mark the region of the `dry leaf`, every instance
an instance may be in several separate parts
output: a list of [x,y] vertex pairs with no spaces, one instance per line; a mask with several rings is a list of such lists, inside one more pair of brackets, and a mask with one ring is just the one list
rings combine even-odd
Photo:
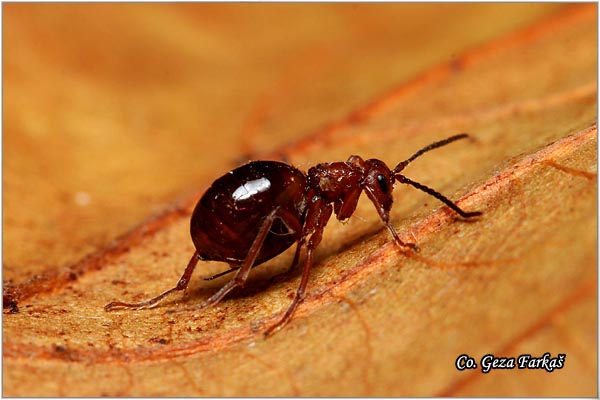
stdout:
[[[101,306],[114,299],[144,299],[175,283],[193,250],[188,235],[188,217],[195,200],[223,164],[202,170],[200,175],[180,171],[184,178],[203,182],[175,205],[111,242],[107,239],[144,213],[137,212],[110,229],[89,230],[79,239],[57,244],[41,241],[41,250],[34,253],[25,244],[12,259],[32,262],[5,266],[5,299],[14,303],[4,314],[4,395],[153,396],[430,396],[434,395],[523,396],[597,396],[597,261],[596,244],[597,82],[596,5],[569,7],[528,28],[482,45],[405,83],[347,117],[284,147],[274,146],[273,153],[304,169],[317,162],[346,159],[349,154],[380,158],[392,165],[430,142],[468,130],[474,138],[425,155],[405,170],[407,175],[448,195],[464,208],[485,213],[478,221],[461,221],[431,198],[408,187],[396,187],[392,221],[404,238],[416,241],[423,250],[417,255],[398,252],[368,201],[361,201],[354,218],[345,224],[330,221],[309,285],[309,294],[288,327],[265,341],[260,332],[284,310],[300,279],[269,285],[269,277],[291,261],[288,253],[257,269],[248,287],[231,295],[217,306],[202,312],[166,315],[165,310],[197,304],[227,279],[206,282],[198,278],[223,270],[223,265],[208,263],[197,271],[189,292],[152,310],[105,313]],[[13,133],[6,136],[5,146],[26,149],[37,133],[43,140],[53,123],[70,127],[73,139],[103,145],[99,132],[112,126],[96,125],[83,140],[76,135],[90,113],[89,88],[72,86],[72,95],[83,103],[70,121],[54,121],[49,109],[23,126],[15,116],[19,104],[13,92],[6,114]],[[550,373],[538,370],[456,371],[455,360],[464,353],[478,359],[488,353],[512,358],[525,353],[540,356],[546,352],[567,354],[565,368]],[[166,112],[140,131],[162,138],[156,146],[170,156],[184,158],[206,142],[206,136],[189,145],[189,153],[175,154],[162,134]],[[120,162],[142,167],[149,147],[130,159],[106,160],[106,172],[98,178],[111,184]],[[31,175],[60,172],[61,153],[55,150],[44,164],[23,171]],[[132,185],[128,205],[138,205],[152,192],[121,176],[115,187]],[[7,12],[8,37],[17,40],[18,20],[32,17],[14,7]],[[151,70],[139,76],[131,72],[131,88],[173,70]],[[7,66],[8,90],[24,85],[16,64]],[[38,209],[60,189],[50,183],[40,188]],[[14,185],[18,160],[10,156],[4,180]],[[162,41],[178,41],[190,35],[190,25],[184,25]],[[137,40],[144,32],[157,39],[152,23],[128,31]],[[115,25],[127,25],[103,6],[96,10]],[[104,199],[81,189],[76,204]],[[203,35],[206,47],[219,52],[217,36]],[[78,262],[77,257],[90,252],[88,237],[94,237],[99,250]],[[108,215],[118,215],[118,198],[104,204]],[[48,230],[62,217],[48,207]],[[208,7],[214,20],[224,17],[221,7]],[[86,170],[68,176],[84,186]],[[17,236],[7,236],[4,252],[18,243]],[[4,219],[5,231],[16,222],[9,212]],[[116,149],[129,145],[127,138],[109,144]],[[39,269],[46,254],[52,262],[48,269]],[[186,63],[175,64],[178,73],[189,71]],[[131,55],[138,61],[152,56],[142,52]],[[269,121],[268,111],[250,123]],[[47,74],[59,77],[61,69],[49,67]],[[18,210],[18,199],[9,197],[11,210]],[[113,110],[132,104],[98,105]],[[69,235],[84,219],[64,229]],[[171,175],[157,171],[157,183]],[[190,131],[196,123],[182,115]],[[145,15],[151,20],[157,9],[149,8]],[[73,266],[61,270],[55,266],[71,262]],[[162,18],[176,18],[178,8]],[[160,191],[165,202],[174,195]],[[23,189],[5,184],[6,191]],[[149,103],[160,101],[148,93]],[[72,199],[62,199],[72,210]]]

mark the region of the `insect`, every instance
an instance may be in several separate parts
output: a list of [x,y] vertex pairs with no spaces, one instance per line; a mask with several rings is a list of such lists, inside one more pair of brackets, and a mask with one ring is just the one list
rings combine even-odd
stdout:
[[283,327],[291,318],[297,307],[303,300],[313,262],[313,253],[321,241],[324,229],[333,213],[340,222],[346,220],[354,213],[361,193],[365,192],[398,246],[416,251],[415,244],[402,242],[388,217],[393,203],[392,191],[395,182],[410,185],[440,200],[463,218],[477,217],[481,212],[465,212],[450,200],[433,189],[406,177],[400,173],[410,162],[427,152],[469,136],[462,133],[428,145],[390,170],[382,160],[366,159],[353,155],[344,162],[322,163],[311,168],[305,173],[285,163],[274,161],[253,161],[229,172],[215,181],[199,200],[192,214],[190,233],[196,249],[176,286],[148,300],[139,303],[111,302],[104,307],[108,311],[123,308],[137,309],[153,307],[173,292],[186,290],[193,272],[199,260],[221,261],[229,264],[230,269],[206,279],[213,279],[235,271],[233,278],[218,291],[198,306],[188,310],[199,310],[217,303],[234,289],[245,285],[251,269],[277,256],[296,243],[296,252],[288,274],[298,264],[301,248],[306,245],[306,256],[300,283],[293,300],[279,321],[265,331],[265,337]]

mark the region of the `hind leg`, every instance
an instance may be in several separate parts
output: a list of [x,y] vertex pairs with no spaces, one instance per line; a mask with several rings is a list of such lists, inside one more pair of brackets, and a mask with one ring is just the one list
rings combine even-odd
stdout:
[[249,274],[262,247],[272,225],[276,217],[277,210],[273,210],[264,220],[260,228],[256,237],[253,242],[243,263],[236,273],[234,277],[218,291],[200,305],[196,307],[191,307],[179,310],[171,310],[167,312],[170,313],[185,311],[197,311],[218,303],[224,297],[235,288],[244,286],[248,278]]
[[137,303],[128,303],[119,301],[115,301],[105,305],[104,309],[107,311],[112,311],[118,309],[138,309],[155,307],[167,296],[177,291],[182,291],[187,289],[192,274],[198,262],[198,253],[195,251],[187,266],[183,274],[179,280],[176,286],[162,293],[155,297],[145,301]]

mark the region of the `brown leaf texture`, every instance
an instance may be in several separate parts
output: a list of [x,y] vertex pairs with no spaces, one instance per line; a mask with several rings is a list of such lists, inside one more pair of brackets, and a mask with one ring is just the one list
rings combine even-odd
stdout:
[[[597,396],[597,7],[591,4],[563,8],[510,34],[500,28],[480,44],[461,42],[459,55],[424,71],[396,86],[365,81],[364,86],[388,90],[365,106],[367,90],[351,98],[348,117],[326,119],[328,99],[316,103],[319,112],[294,113],[285,143],[272,140],[268,130],[283,126],[286,107],[302,103],[307,82],[318,81],[341,64],[322,42],[313,48],[292,35],[287,40],[306,49],[306,71],[292,67],[254,103],[241,93],[232,104],[249,112],[242,126],[243,146],[230,153],[232,138],[213,146],[208,135],[189,140],[180,154],[169,139],[167,117],[178,116],[177,106],[194,99],[179,87],[173,82],[152,92],[146,85],[154,78],[192,72],[185,60],[204,66],[207,92],[216,96],[215,105],[229,98],[211,81],[211,68],[224,68],[195,54],[174,54],[172,66],[128,75],[129,90],[148,90],[137,121],[124,123],[122,107],[136,107],[133,96],[111,102],[100,92],[97,112],[88,100],[90,89],[110,85],[112,73],[121,76],[129,71],[121,64],[89,65],[83,57],[68,68],[95,71],[89,87],[72,83],[68,102],[51,89],[36,107],[19,109],[26,100],[17,90],[28,87],[21,68],[24,59],[35,65],[36,51],[6,61],[5,139],[4,288],[6,310],[3,317],[4,396]],[[104,312],[102,306],[112,300],[143,300],[175,284],[193,251],[188,231],[190,211],[201,192],[241,154],[283,159],[304,170],[315,163],[346,159],[351,153],[395,164],[427,144],[462,131],[472,137],[420,157],[405,170],[406,175],[447,195],[464,209],[484,212],[477,220],[464,221],[430,197],[409,187],[396,187],[392,221],[404,241],[417,241],[421,253],[403,253],[392,243],[370,202],[362,199],[354,216],[345,224],[331,220],[317,254],[306,297],[289,326],[266,340],[261,332],[285,310],[299,282],[298,274],[284,282],[270,283],[269,278],[290,264],[290,251],[254,270],[248,286],[227,296],[219,305],[202,311],[165,314],[167,310],[198,304],[226,282],[227,277],[208,282],[201,279],[226,268],[211,262],[198,267],[186,296],[175,295],[153,310]],[[527,354],[540,356],[566,354],[565,367],[550,373],[543,370],[456,370],[458,355],[512,357]],[[24,41],[37,32],[26,21],[47,21],[44,7],[30,9],[5,6],[6,40]],[[213,22],[214,35],[198,35],[214,60],[233,59],[220,45],[219,21],[232,19],[227,7],[212,6],[184,16]],[[122,42],[157,40],[189,43],[193,26],[184,24],[167,35],[158,35],[153,24],[136,22]],[[62,153],[51,145],[36,165],[16,156],[16,151],[39,151],[36,143],[58,144],[47,133],[57,126],[66,127],[75,148]],[[182,131],[192,132],[203,124],[235,132],[233,119],[219,122],[186,107],[180,114]],[[261,63],[249,55],[260,47],[263,55],[294,65],[291,55],[265,52],[274,32],[257,32],[256,49],[237,46],[232,52],[246,52],[250,70]],[[103,140],[100,130],[125,127],[158,141],[133,150],[134,139]],[[159,191],[134,179],[149,164],[162,165],[166,171],[153,172],[157,184],[182,175]],[[182,17],[182,8],[146,8],[146,22],[159,15],[172,23]],[[241,38],[251,26],[240,15],[267,16],[259,8],[244,6],[233,28]],[[201,158],[195,173],[173,162],[189,162],[195,150],[223,155],[216,161]],[[55,47],[51,37],[43,50],[67,57],[85,48],[92,57],[103,48]],[[116,155],[102,167],[83,163],[95,159],[90,143]],[[378,44],[382,34],[374,22],[360,26],[365,43]],[[320,15],[356,17],[351,7],[318,8]],[[100,5],[95,14],[116,27],[129,25]],[[383,18],[385,8],[360,8],[365,20]],[[64,101],[76,108],[69,117],[52,114]],[[168,109],[145,122],[146,113],[163,103]],[[130,51],[135,61],[152,63],[152,55]],[[59,61],[44,72],[48,77],[61,77]],[[64,6],[63,15],[73,17],[90,12]],[[51,97],[43,115],[26,115]],[[295,8],[299,20],[311,21],[310,10]],[[64,180],[42,183],[44,177],[62,176],[68,166],[71,170]],[[87,120],[95,122],[84,137],[77,136]],[[99,186],[86,186],[90,173],[97,173]],[[247,89],[270,82],[261,74]],[[57,237],[70,239],[56,244],[47,234],[58,230]],[[337,102],[344,98],[344,91],[332,91]],[[113,112],[104,121],[92,113]],[[39,220],[27,215],[46,210]],[[32,242],[19,246],[31,231]],[[80,37],[82,44],[100,37]],[[26,186],[28,176],[40,185]],[[168,106],[161,93],[176,102]],[[124,166],[134,169],[129,178]],[[314,125],[301,125],[304,117]],[[272,6],[269,12],[285,12]]]

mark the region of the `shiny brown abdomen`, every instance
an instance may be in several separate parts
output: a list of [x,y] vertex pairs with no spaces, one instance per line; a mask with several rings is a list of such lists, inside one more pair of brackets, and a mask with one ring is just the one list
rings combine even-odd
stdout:
[[227,262],[231,264],[241,264],[246,257],[266,216],[275,210],[277,216],[269,232],[254,264],[256,266],[280,254],[300,239],[305,215],[307,178],[303,172],[286,164],[274,161],[255,161],[242,166],[217,179],[201,198],[192,214],[190,231],[193,242],[201,259]]

